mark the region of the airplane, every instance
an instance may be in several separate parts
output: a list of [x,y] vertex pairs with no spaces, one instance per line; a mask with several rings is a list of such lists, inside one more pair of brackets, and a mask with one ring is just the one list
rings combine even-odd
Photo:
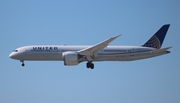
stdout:
[[110,43],[121,35],[114,36],[106,40],[91,46],[85,46],[81,45],[77,46],[63,45],[38,45],[24,46],[16,49],[8,56],[13,59],[20,60],[21,63],[22,61],[22,66],[25,66],[24,61],[63,61],[65,66],[72,66],[77,65],[82,62],[87,62],[85,67],[89,68],[94,69],[94,65],[93,62],[100,61],[130,61],[144,59],[158,56],[170,53],[171,52],[167,50],[171,48],[172,47],[169,47],[161,48],[162,45],[170,24],[165,24],[146,42],[143,45],[139,46],[108,46],[109,42]]

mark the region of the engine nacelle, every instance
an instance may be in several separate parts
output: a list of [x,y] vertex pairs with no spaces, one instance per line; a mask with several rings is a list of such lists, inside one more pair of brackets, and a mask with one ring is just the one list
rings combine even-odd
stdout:
[[69,51],[62,53],[62,57],[64,62],[64,65],[70,65],[68,66],[72,65],[70,66],[74,65],[78,65],[79,61],[79,54],[76,52]]

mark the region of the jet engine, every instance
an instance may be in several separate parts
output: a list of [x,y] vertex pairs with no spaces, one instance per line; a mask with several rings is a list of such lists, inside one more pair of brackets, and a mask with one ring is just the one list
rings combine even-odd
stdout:
[[62,56],[64,63],[64,65],[70,65],[68,66],[78,65],[79,61],[79,54],[76,52],[68,51],[63,53],[62,52]]

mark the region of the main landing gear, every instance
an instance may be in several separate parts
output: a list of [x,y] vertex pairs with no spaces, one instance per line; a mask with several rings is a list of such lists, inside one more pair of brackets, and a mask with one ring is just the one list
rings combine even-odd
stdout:
[[94,69],[94,64],[91,62],[87,62],[86,65],[87,69],[88,68]]
[[22,66],[25,66],[24,61],[22,60],[19,61],[22,62]]

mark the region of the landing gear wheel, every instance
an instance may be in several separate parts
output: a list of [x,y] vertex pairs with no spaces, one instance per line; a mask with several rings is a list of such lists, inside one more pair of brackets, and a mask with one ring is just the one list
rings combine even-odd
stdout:
[[22,62],[22,66],[25,66],[24,62],[23,64]]
[[94,69],[94,65],[95,64],[91,63],[91,69]]
[[89,68],[90,68],[90,67],[89,63],[86,63],[86,67]]
[[87,69],[88,68],[94,69],[94,64],[92,62],[88,62],[86,65]]

